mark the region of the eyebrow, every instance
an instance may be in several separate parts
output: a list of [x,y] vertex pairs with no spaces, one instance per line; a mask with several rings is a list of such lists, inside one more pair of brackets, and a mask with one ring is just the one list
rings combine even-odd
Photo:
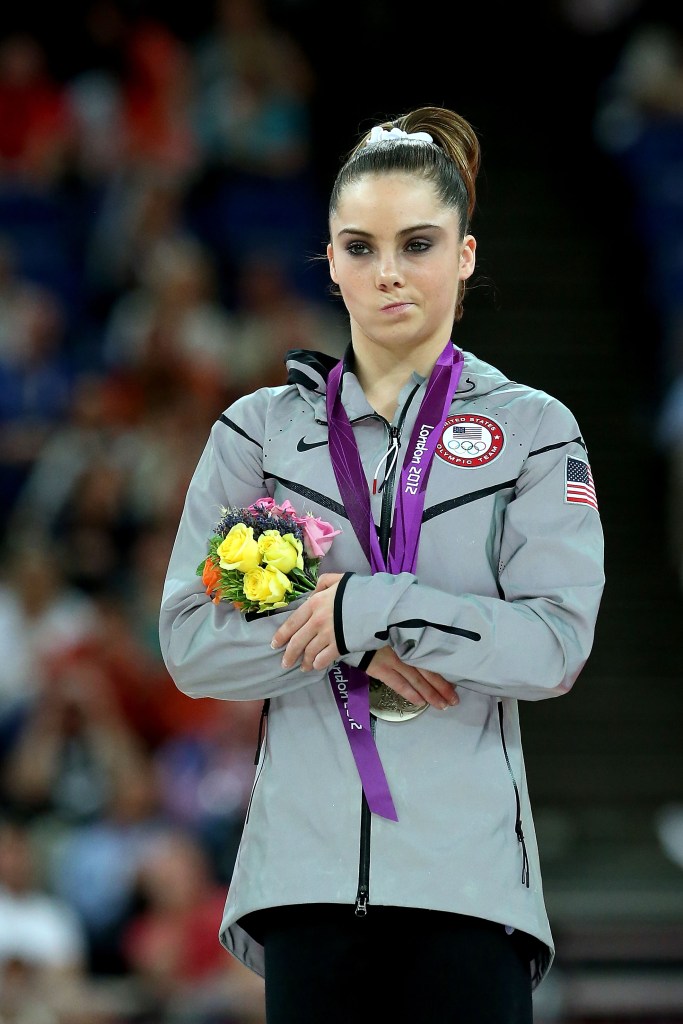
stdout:
[[[405,228],[398,232],[398,236],[402,236],[423,230],[430,229],[443,230],[442,226],[434,223],[426,222]],[[338,237],[347,234],[351,234],[367,238],[373,237],[371,232],[365,231],[351,226],[342,228],[338,232]]]

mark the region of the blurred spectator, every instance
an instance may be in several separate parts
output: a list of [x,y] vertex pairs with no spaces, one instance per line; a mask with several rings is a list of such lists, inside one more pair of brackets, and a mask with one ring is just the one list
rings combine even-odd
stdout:
[[88,948],[88,969],[96,977],[124,974],[126,967],[121,945],[123,932],[136,908],[136,879],[140,864],[148,849],[168,828],[159,810],[155,783],[149,764],[136,758],[114,774],[103,817],[64,831],[61,836],[52,838],[49,862],[49,877],[52,890],[76,909],[85,926]]
[[0,181],[17,182],[40,188],[52,185],[62,174],[70,144],[73,126],[71,110],[63,86],[52,79],[47,68],[45,53],[41,44],[30,33],[18,32],[5,37],[0,43]]
[[17,536],[5,556],[0,583],[0,650],[2,657],[0,672],[0,755],[10,746],[33,704],[47,687],[50,666],[55,659],[83,641],[95,627],[96,618],[94,605],[83,593],[65,582],[65,573],[58,549],[49,539],[39,534],[25,537]]
[[[174,538],[183,497],[182,488],[189,480],[194,468],[192,462],[200,453],[204,443],[206,430],[224,409],[225,392],[221,388],[217,396],[212,385],[201,396],[188,389],[186,394],[178,396],[176,402],[148,409],[135,434],[136,458],[131,467],[128,497],[133,514],[144,527],[138,533],[136,550],[132,552],[132,572],[148,571],[135,564],[149,548],[146,539],[154,546],[153,535],[157,537],[158,544],[167,546]],[[149,593],[149,576],[134,583],[144,588],[145,593]]]
[[84,592],[96,594],[104,589],[119,589],[125,577],[128,555],[135,538],[137,526],[126,499],[127,476],[126,467],[116,460],[115,453],[111,451],[106,458],[85,467],[62,510],[56,532],[68,559],[70,580]]
[[569,25],[577,31],[591,36],[610,31],[618,27],[633,15],[638,12],[644,0],[557,0],[557,7],[559,12]]
[[683,359],[683,23],[679,17],[658,21],[645,20],[631,33],[612,74],[606,80],[596,116],[596,136],[601,146],[613,158],[628,186],[633,205],[635,243],[638,248],[637,270],[644,283],[644,300],[647,305],[648,364],[654,367],[654,378],[649,383],[650,405],[648,412],[652,442],[663,453],[669,478],[667,489],[668,540],[673,564],[683,586]]
[[265,0],[215,0],[213,24],[193,47],[196,65],[195,124],[203,156],[201,172],[194,177],[187,201],[189,222],[220,260],[228,286],[247,255],[266,246],[275,251],[282,262],[292,265],[296,256],[313,248],[316,235],[325,231],[326,212],[320,202],[312,172],[311,151],[311,103],[317,84],[315,72],[297,38],[273,19]]
[[128,165],[159,170],[189,172],[197,165],[199,154],[195,141],[191,113],[191,102],[193,82],[193,66],[188,48],[170,29],[166,23],[153,17],[142,15],[132,21],[124,37],[123,55],[124,59],[122,87],[125,161]]
[[45,288],[25,284],[15,293],[10,322],[4,327],[10,338],[4,354],[0,353],[0,524],[4,524],[18,493],[52,429],[67,414],[73,383],[73,374],[64,351],[64,310],[57,296]]
[[28,828],[17,822],[6,820],[0,823],[0,963],[6,968],[9,963],[37,967],[56,984],[61,977],[82,975],[86,964],[86,938],[81,922],[71,906],[45,889],[37,876],[35,856]]
[[286,379],[285,357],[287,350],[299,348],[315,349],[341,357],[347,341],[347,331],[344,315],[329,299],[328,304],[310,299],[300,292],[277,254],[263,250],[245,259],[239,273],[237,283],[237,325],[240,350],[248,362],[245,373],[250,390],[260,386],[271,386],[284,383]]
[[665,457],[666,475],[665,512],[665,523],[667,531],[667,538],[672,564],[680,585],[683,590],[683,371],[673,379],[661,405],[657,435],[657,439]]
[[122,90],[125,38],[128,26],[128,18],[121,5],[113,0],[96,0],[86,5],[75,32],[74,44],[78,57],[78,67],[66,82],[66,91],[73,114],[73,171],[85,184],[98,185],[117,170],[124,159],[124,123]]
[[146,254],[137,287],[123,294],[113,308],[105,333],[104,352],[106,363],[139,397],[141,408],[148,411],[167,408],[177,401],[182,403],[188,394],[204,409],[210,409],[212,418],[226,403],[226,396],[240,391],[242,384],[242,353],[238,346],[232,317],[219,300],[216,285],[216,272],[212,256],[196,238],[188,236],[160,242]]
[[67,826],[98,820],[111,804],[112,796],[133,773],[148,769],[142,744],[130,729],[117,704],[114,692],[101,668],[93,661],[72,652],[54,659],[42,692],[34,702],[8,756],[5,768],[5,792],[18,809],[31,816],[39,812]]
[[85,271],[94,314],[105,320],[115,300],[127,290],[137,287],[144,277],[146,257],[163,243],[187,236],[184,207],[186,188],[181,176],[166,169],[144,170],[125,167],[110,176],[93,213],[87,246]]
[[[205,405],[194,400],[191,391],[165,406],[145,408],[141,395],[124,374],[83,373],[76,378],[68,416],[53,432],[43,446],[16,497],[7,526],[7,541],[33,530],[57,542],[63,552],[70,583],[91,594],[115,593],[127,596],[137,607],[130,620],[151,638],[151,619],[159,611],[152,606],[161,596],[150,592],[152,576],[147,568],[135,564],[147,548],[152,555],[154,536],[176,529],[183,492],[205,439],[206,424],[212,421],[224,405],[219,399]],[[165,553],[174,539],[167,535],[158,539]],[[144,622],[135,615],[142,612],[143,597],[147,601]],[[152,649],[159,649],[155,638]]]
[[668,802],[656,810],[654,822],[656,834],[661,847],[669,859],[680,868],[683,869],[683,803]]
[[52,1007],[41,970],[33,964],[19,957],[10,957],[0,963],[0,1024],[60,1024],[59,1014]]
[[123,290],[136,285],[139,266],[157,240],[175,236],[180,229],[181,207],[188,177],[196,172],[202,157],[195,138],[191,109],[194,71],[190,50],[161,20],[104,0],[91,4],[86,21],[87,64],[69,80],[68,89],[78,125],[73,170],[88,198],[84,204],[87,223],[83,244],[83,273],[91,322],[90,331],[97,334],[112,304]]
[[305,168],[310,158],[310,122],[309,105],[315,85],[314,72],[296,38],[272,21],[264,0],[215,0],[212,30],[200,40],[195,49],[197,76],[196,118],[204,158],[210,165],[218,164],[230,169],[272,177],[288,177]]
[[69,405],[62,420],[55,426],[40,449],[22,487],[18,493],[8,525],[10,535],[31,530],[41,531],[56,538],[59,524],[65,519],[65,509],[89,468],[97,465],[124,466],[130,462],[130,429],[133,415],[115,381],[110,381],[102,373],[84,372],[75,377]]
[[158,637],[146,644],[135,621],[137,609],[128,603],[125,595],[109,592],[98,595],[96,601],[98,620],[94,631],[75,653],[77,657],[93,664],[104,674],[116,697],[116,702],[129,727],[142,743],[147,752],[153,751],[164,741],[175,735],[200,729],[216,714],[216,708],[206,708],[206,702],[189,700],[172,683],[158,650]]
[[20,333],[18,325],[19,315],[25,285],[18,274],[16,245],[7,235],[0,235],[0,360],[16,358],[17,352],[20,346]]
[[[159,637],[159,610],[166,570],[163,563],[168,561],[176,530],[176,522],[172,517],[165,515],[165,508],[161,504],[150,511],[158,513],[156,521],[150,513],[148,528],[138,534],[132,553],[128,587],[125,594],[126,607],[132,633],[141,649],[159,667],[163,666]],[[176,511],[175,503],[170,501],[165,505]]]
[[263,981],[227,954],[218,940],[218,930],[225,901],[225,889],[215,881],[201,844],[189,833],[177,832],[157,841],[140,863],[138,885],[142,907],[127,926],[124,943],[127,960],[161,1020],[171,1019],[189,1024],[210,1024],[217,1020],[234,1023],[265,1021]]
[[634,205],[635,229],[644,254],[643,269],[648,297],[659,321],[655,330],[659,351],[656,393],[662,398],[675,377],[683,372],[683,32],[672,24],[647,22],[638,26],[629,37],[613,72],[604,83],[596,118],[596,133],[598,141],[617,163],[629,186]]

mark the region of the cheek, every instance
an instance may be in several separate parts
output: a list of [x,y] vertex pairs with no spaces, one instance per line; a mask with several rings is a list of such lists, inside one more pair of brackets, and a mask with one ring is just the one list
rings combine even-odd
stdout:
[[371,279],[370,275],[359,266],[345,262],[335,264],[335,275],[334,279],[343,294],[352,294],[367,286]]
[[456,273],[441,278],[434,276],[424,282],[423,294],[430,304],[432,309],[440,314],[449,312],[457,300],[461,284]]
[[439,270],[436,269],[432,270],[425,270],[419,277],[419,285],[425,294],[436,300],[447,300],[448,296],[457,290],[458,284],[458,276],[457,271],[444,273]]

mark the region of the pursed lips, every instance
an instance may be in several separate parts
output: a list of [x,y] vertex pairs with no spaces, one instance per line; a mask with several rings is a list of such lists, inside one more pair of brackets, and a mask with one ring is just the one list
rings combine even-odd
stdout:
[[407,308],[413,305],[413,303],[404,301],[389,304],[381,308],[381,312],[390,312]]

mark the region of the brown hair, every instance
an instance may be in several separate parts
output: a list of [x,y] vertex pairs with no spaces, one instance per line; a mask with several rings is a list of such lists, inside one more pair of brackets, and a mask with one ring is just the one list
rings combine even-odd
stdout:
[[[469,122],[455,112],[445,108],[428,106],[415,109],[380,125],[387,130],[395,127],[409,133],[428,132],[433,139],[433,143],[405,141],[400,139],[384,140],[367,147],[370,132],[366,132],[349,154],[337,175],[331,193],[329,205],[329,218],[335,214],[345,187],[366,175],[399,172],[416,175],[432,183],[441,202],[446,206],[454,208],[459,216],[461,237],[468,233],[476,202],[475,184],[481,157],[478,137]],[[465,284],[462,280],[455,315],[456,322],[462,315]]]

